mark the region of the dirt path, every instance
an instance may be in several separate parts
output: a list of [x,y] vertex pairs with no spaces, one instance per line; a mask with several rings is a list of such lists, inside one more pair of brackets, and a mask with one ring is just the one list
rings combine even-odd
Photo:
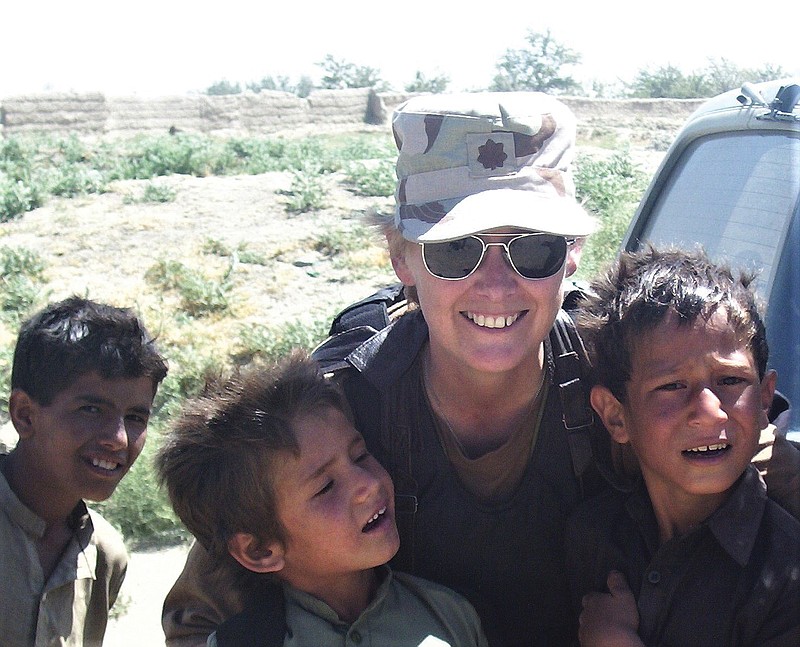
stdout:
[[165,644],[161,624],[161,609],[164,598],[182,569],[188,550],[188,544],[174,547],[152,551],[131,553],[127,575],[121,591],[121,597],[118,602],[125,611],[121,616],[110,621],[107,631],[104,647],[151,647]]

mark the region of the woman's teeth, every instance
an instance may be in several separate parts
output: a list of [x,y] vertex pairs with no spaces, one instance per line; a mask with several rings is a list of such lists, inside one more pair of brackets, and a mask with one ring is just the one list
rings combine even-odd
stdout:
[[491,328],[502,328],[510,326],[520,317],[519,313],[508,316],[488,316],[470,312],[466,312],[467,317],[479,326]]

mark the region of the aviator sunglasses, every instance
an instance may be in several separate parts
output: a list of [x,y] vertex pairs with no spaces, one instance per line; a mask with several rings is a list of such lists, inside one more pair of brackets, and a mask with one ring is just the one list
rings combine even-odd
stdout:
[[446,280],[461,280],[470,276],[480,265],[489,246],[502,246],[510,266],[521,276],[526,279],[543,279],[555,275],[564,264],[568,248],[575,240],[556,235],[544,233],[526,233],[514,236],[504,242],[486,242],[483,238],[501,237],[508,238],[510,234],[490,234],[472,235],[462,238],[445,242],[421,243],[423,262],[428,272],[434,276]]

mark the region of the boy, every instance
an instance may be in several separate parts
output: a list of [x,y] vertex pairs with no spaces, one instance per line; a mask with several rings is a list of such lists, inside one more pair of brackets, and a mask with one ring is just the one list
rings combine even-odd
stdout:
[[721,645],[800,645],[800,523],[767,497],[764,485],[751,461],[766,421],[776,382],[775,372],[765,370],[768,354],[764,328],[750,287],[752,276],[734,277],[728,268],[712,264],[703,253],[650,249],[621,256],[607,276],[596,281],[578,321],[597,375],[590,400],[614,441],[634,455],[643,479],[625,492],[608,492],[582,506],[572,517],[567,535],[568,571],[576,607],[583,600],[579,634],[583,645]]
[[[208,645],[283,645],[287,635],[299,644],[330,645],[364,641],[372,645],[486,645],[476,612],[464,599],[448,589],[405,574],[391,572],[385,563],[398,551],[399,539],[394,517],[394,487],[388,474],[367,450],[364,441],[350,421],[345,398],[332,381],[323,377],[316,363],[297,353],[269,371],[238,377],[211,389],[188,405],[157,456],[157,468],[178,516],[223,568],[235,568],[251,580],[250,609],[226,621],[210,636]],[[264,603],[264,597],[279,591],[270,581],[274,576],[284,590],[285,606]]]
[[121,537],[101,516],[87,508],[84,500],[101,501],[108,498],[139,456],[144,444],[153,397],[168,368],[141,323],[131,312],[74,296],[45,308],[22,325],[14,353],[9,402],[10,418],[20,438],[11,453],[0,457],[0,545],[4,546],[0,566],[0,633],[4,647],[52,645],[101,645],[110,611],[125,575],[127,556]]

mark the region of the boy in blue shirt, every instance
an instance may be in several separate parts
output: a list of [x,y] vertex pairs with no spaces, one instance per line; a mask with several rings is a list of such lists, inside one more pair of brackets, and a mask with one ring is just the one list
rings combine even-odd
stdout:
[[579,634],[583,647],[603,645],[791,646],[800,645],[800,523],[770,499],[756,469],[750,463],[758,447],[760,433],[768,427],[767,413],[774,395],[776,374],[766,370],[768,352],[764,327],[755,302],[750,276],[735,277],[727,267],[712,264],[703,253],[651,249],[622,255],[606,276],[595,281],[578,321],[597,376],[590,401],[615,442],[620,465],[637,465],[642,477],[582,505],[571,519],[567,535],[568,573],[576,609],[582,605]]

